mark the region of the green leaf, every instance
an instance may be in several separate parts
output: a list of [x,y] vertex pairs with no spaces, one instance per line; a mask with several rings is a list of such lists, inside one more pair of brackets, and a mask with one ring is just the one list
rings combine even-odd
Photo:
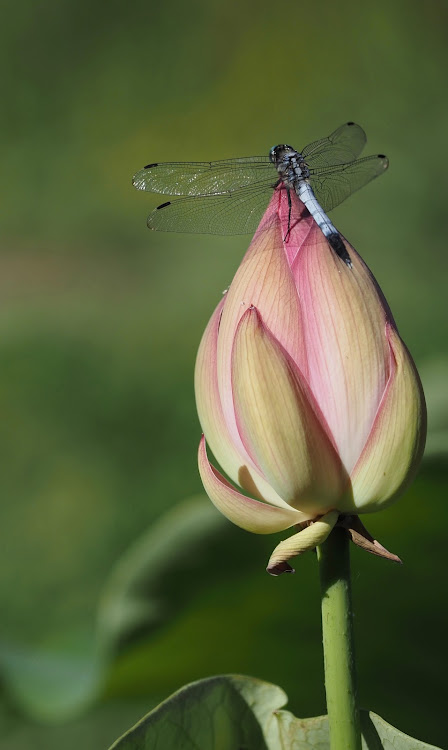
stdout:
[[[279,710],[287,703],[287,696],[280,687],[253,678],[235,675],[225,675],[205,679],[185,686],[157,707],[114,743],[110,750],[206,750],[330,750],[328,722],[326,716],[298,720],[289,711]],[[363,750],[438,750],[434,747],[406,736],[375,714],[363,710],[361,718]]]
[[166,750],[238,750],[267,750],[278,735],[275,713],[286,701],[286,696],[281,688],[258,680],[231,675],[214,677],[193,683],[183,688],[151,712],[111,747],[117,750],[143,750],[160,747]]
[[434,746],[410,737],[399,730],[395,728],[375,713],[366,711],[361,711],[361,726],[363,738],[363,749],[370,750],[442,750]]

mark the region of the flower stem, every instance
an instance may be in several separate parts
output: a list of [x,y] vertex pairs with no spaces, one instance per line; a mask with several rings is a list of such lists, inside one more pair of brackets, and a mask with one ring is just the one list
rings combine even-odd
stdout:
[[345,529],[336,526],[324,543],[317,548],[321,587],[323,640],[327,707],[329,722],[331,750],[361,750],[361,738],[356,696],[356,676],[353,637],[351,596],[349,539]]

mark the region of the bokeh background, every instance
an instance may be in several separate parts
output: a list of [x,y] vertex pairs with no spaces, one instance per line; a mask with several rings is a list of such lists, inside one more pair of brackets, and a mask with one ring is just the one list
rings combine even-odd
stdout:
[[224,671],[249,674],[283,685],[298,716],[324,713],[317,567],[312,553],[297,562],[297,575],[273,579],[263,569],[277,538],[255,538],[231,526],[200,498],[175,506],[202,492],[195,463],[199,432],[191,382],[196,350],[208,317],[233,275],[250,239],[149,233],[145,216],[161,199],[131,189],[131,175],[150,161],[212,159],[263,153],[280,141],[300,147],[351,119],[363,125],[369,137],[367,152],[389,155],[390,171],[334,211],[333,220],[373,269],[423,377],[430,413],[428,451],[419,477],[403,499],[385,513],[369,518],[369,530],[406,561],[400,568],[354,549],[353,568],[361,703],[407,733],[443,747],[446,740],[446,566],[448,406],[447,223],[447,5],[441,0],[408,0],[283,2],[148,0],[23,0],[3,6],[0,51],[2,75],[0,290],[1,499],[0,504],[1,750],[104,748],[163,697],[190,681]]

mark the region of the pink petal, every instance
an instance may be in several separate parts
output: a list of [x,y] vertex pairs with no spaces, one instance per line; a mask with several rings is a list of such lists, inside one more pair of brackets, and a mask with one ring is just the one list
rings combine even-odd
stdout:
[[308,519],[306,515],[292,508],[281,508],[264,503],[245,496],[237,491],[232,486],[208,461],[206,450],[205,438],[202,437],[199,447],[198,459],[201,478],[205,489],[210,499],[217,508],[221,512],[231,521],[242,528],[253,533],[266,534],[282,531]]
[[347,246],[354,266],[351,270],[332,250],[317,225],[313,225],[306,243],[296,258],[293,269],[300,296],[309,367],[309,383],[327,421],[346,469],[349,473],[355,464],[366,441],[389,375],[389,359],[388,346],[384,331],[388,310],[368,269],[352,247]]

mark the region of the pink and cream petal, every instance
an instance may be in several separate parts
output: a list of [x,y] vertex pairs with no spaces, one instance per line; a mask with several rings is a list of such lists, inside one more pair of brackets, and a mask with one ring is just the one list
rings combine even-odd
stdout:
[[206,492],[217,509],[231,521],[242,528],[253,533],[266,534],[282,531],[306,520],[306,515],[292,508],[281,508],[247,497],[235,489],[208,461],[206,450],[205,438],[203,437],[200,442],[198,456],[199,471]]
[[388,311],[370,272],[353,248],[348,246],[353,264],[352,270],[332,251],[319,228],[315,224],[306,244],[296,258],[293,269],[302,305],[302,314],[309,364],[309,384],[323,412],[332,433],[342,460],[348,473],[352,470],[366,441],[389,375],[388,364],[388,346],[384,333],[384,328]]
[[302,530],[283,541],[275,548],[271,556],[266,570],[272,575],[277,575],[287,570],[286,564],[290,559],[318,546],[324,542],[332,530],[335,525],[339,515],[338,511],[331,511],[326,514]]
[[208,444],[218,463],[230,478],[254,496],[278,506],[288,508],[287,502],[283,501],[257,469],[244,447],[239,435],[232,441],[221,405],[217,378],[216,355],[220,321],[224,300],[222,300],[215,310],[203,335],[196,362],[195,377],[195,389],[198,414],[202,429],[207,438]]
[[234,338],[233,363],[233,389],[237,422],[244,445],[271,485],[288,504],[314,516],[336,506],[347,479],[335,450],[325,430],[326,426],[310,391],[295,364],[265,326],[257,310],[253,308],[247,311],[241,320]]
[[200,344],[196,361],[195,376],[195,389],[197,410],[201,426],[210,447],[218,462],[233,481],[238,481],[238,472],[242,464],[247,463],[249,459],[240,440],[232,441],[226,423],[221,405],[217,379],[217,346],[220,323],[225,297],[215,310],[205,330]]
[[378,510],[393,501],[397,494],[402,492],[406,485],[412,480],[423,453],[426,430],[426,412],[422,387],[414,364],[406,348],[392,324],[388,325],[386,333],[390,348],[390,375],[385,392],[366,444],[352,474],[353,501],[349,503],[350,507],[340,509],[360,513]]

